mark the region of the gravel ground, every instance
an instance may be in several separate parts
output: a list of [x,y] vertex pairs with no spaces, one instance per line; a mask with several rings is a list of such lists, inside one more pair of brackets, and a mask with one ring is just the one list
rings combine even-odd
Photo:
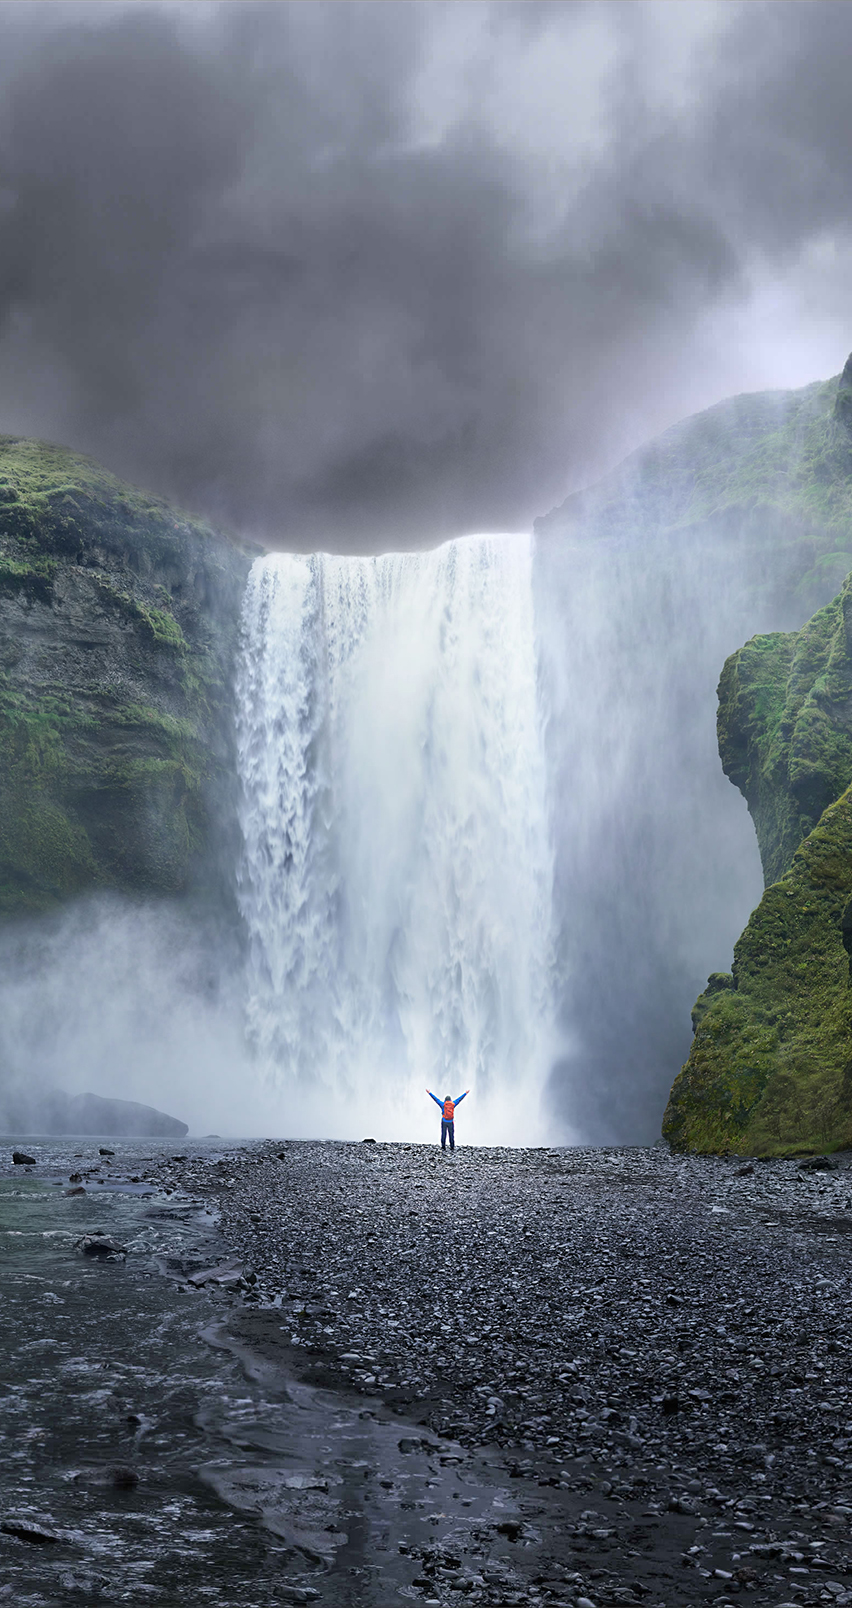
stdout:
[[665,1149],[573,1150],[457,1149],[454,1159],[431,1147],[383,1144],[272,1142],[237,1147],[214,1165],[189,1158],[160,1166],[157,1180],[216,1201],[227,1246],[244,1268],[241,1284],[227,1293],[234,1333],[262,1348],[278,1347],[286,1369],[307,1381],[361,1393],[374,1412],[395,1413],[502,1469],[517,1496],[519,1517],[502,1528],[514,1561],[488,1573],[485,1541],[478,1556],[454,1556],[440,1537],[420,1551],[421,1570],[411,1590],[425,1602],[657,1603],[729,1602],[744,1594],[754,1604],[852,1603],[852,1407],[849,1250],[852,1227],[852,1173],[847,1155],[824,1165],[673,1157]]

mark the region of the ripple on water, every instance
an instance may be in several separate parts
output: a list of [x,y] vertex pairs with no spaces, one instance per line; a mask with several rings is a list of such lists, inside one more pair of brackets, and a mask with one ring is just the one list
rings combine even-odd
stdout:
[[[271,1608],[284,1600],[385,1607],[389,1592],[411,1595],[418,1547],[434,1544],[437,1524],[444,1539],[466,1545],[498,1504],[512,1511],[512,1497],[460,1448],[439,1447],[399,1422],[383,1422],[361,1404],[292,1383],[239,1347],[220,1327],[226,1296],[163,1276],[164,1267],[218,1263],[223,1251],[210,1213],[198,1202],[111,1189],[68,1198],[59,1187],[80,1155],[53,1141],[39,1181],[0,1177],[0,1230],[4,1243],[4,1375],[0,1409],[0,1512],[19,1521],[19,1535],[0,1531],[0,1575],[15,1601],[76,1603],[143,1602],[170,1607],[202,1598],[240,1608]],[[80,1256],[74,1242],[100,1229],[129,1248],[125,1261],[106,1263]],[[141,1171],[152,1148],[124,1146],[121,1161],[130,1173]],[[57,1538],[37,1544],[22,1538],[25,1523]]]

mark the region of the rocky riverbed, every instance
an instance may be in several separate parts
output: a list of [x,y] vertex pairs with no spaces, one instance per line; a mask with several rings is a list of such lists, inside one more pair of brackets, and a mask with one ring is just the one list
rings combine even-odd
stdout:
[[754,1603],[852,1601],[852,1405],[849,1252],[852,1223],[852,1177],[847,1156],[823,1165],[673,1157],[662,1149],[441,1151],[401,1145],[290,1143],[234,1153],[213,1167],[182,1164],[160,1180],[216,1199],[226,1239],[247,1275],[233,1330],[310,1381],[355,1392],[504,1467],[519,1505],[512,1573],[490,1581],[481,1554],[467,1560],[440,1530],[423,1549],[418,1589],[431,1602],[509,1601],[513,1590],[548,1601],[724,1602],[745,1592]]
[[[278,1585],[266,1556],[255,1600],[382,1605],[400,1599],[433,1604],[679,1604],[744,1600],[760,1605],[852,1602],[852,1405],[849,1256],[852,1190],[848,1156],[822,1165],[674,1157],[664,1150],[458,1150],[453,1158],[425,1146],[291,1142],[198,1148],[188,1142],[183,1157],[135,1159],[162,1199],[204,1202],[219,1214],[218,1250],[173,1258],[171,1277],[203,1301],[207,1339],[241,1363],[258,1399],[218,1428],[218,1454],[199,1463],[200,1477],[256,1540],[259,1527],[277,1539]],[[252,1600],[236,1592],[212,1575],[223,1602]]]

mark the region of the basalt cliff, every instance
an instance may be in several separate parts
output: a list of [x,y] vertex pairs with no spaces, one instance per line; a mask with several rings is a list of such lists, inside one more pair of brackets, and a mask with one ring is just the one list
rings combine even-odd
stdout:
[[[713,974],[694,1008],[692,1050],[671,1091],[662,1133],[676,1149],[751,1154],[790,1154],[852,1145],[852,720],[852,579],[849,575],[838,595],[799,630],[755,637],[726,661],[719,685],[718,736],[723,768],[745,796],[756,827],[767,887],[735,948],[732,972]],[[841,377],[826,430],[821,497],[842,514],[837,536],[852,536],[852,358]]]
[[204,524],[120,482],[89,459],[41,442],[0,437],[0,918],[45,911],[87,891],[110,888],[143,895],[173,895],[214,886],[235,811],[231,697],[240,605],[251,554]]

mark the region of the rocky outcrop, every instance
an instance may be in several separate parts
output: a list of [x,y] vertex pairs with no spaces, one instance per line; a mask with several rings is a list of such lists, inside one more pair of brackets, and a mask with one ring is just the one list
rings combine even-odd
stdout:
[[852,893],[852,787],[828,808],[796,853],[788,873],[768,888],[736,945],[729,986],[703,998],[691,1053],[672,1090],[662,1132],[675,1149],[749,1154],[802,1153],[852,1145],[852,993],[843,922]]
[[852,783],[852,590],[847,580],[839,596],[821,610],[798,632],[755,637],[726,661],[719,684],[718,741],[724,771],[745,796],[756,829],[767,885],[787,871],[797,847],[818,822],[824,810]]
[[188,1132],[188,1125],[180,1120],[142,1103],[87,1093],[71,1096],[57,1089],[39,1093],[8,1092],[0,1098],[0,1126],[5,1133],[124,1138],[156,1137],[165,1138],[183,1138]]
[[714,974],[692,1012],[695,1034],[689,1059],[673,1086],[662,1131],[676,1149],[757,1154],[808,1152],[852,1144],[852,990],[850,984],[852,921],[852,575],[837,598],[797,632],[755,638],[727,661],[720,684],[719,739],[724,768],[746,797],[756,825],[768,886],[735,948],[732,974]]
[[[756,828],[767,888],[735,947],[732,973],[713,973],[693,1010],[694,1039],[689,1057],[672,1089],[662,1130],[674,1149],[759,1154],[808,1152],[852,1144],[852,728],[852,579],[849,575],[839,594],[799,630],[755,637],[726,661],[719,684],[718,737],[723,769],[744,794]],[[834,533],[836,553],[817,555],[815,572],[840,557],[852,565],[852,356],[835,387],[830,408],[826,389],[808,388],[826,404],[804,426],[781,500],[805,517],[816,510],[825,530]]]
[[147,894],[180,894],[210,883],[233,818],[232,674],[242,592],[252,554],[195,520],[119,481],[89,459],[47,444],[0,437],[0,916],[43,910],[92,888],[115,888]]

